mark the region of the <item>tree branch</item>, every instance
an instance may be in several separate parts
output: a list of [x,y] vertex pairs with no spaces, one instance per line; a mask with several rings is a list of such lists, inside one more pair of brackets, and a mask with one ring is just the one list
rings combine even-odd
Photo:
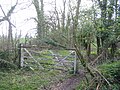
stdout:
[[0,22],[7,20],[7,22],[9,18],[15,9],[16,5],[17,7],[18,1],[19,0],[17,0],[15,5],[11,7],[12,8],[8,11],[7,16],[5,13],[1,5],[0,4],[0,9],[1,9],[4,15],[4,16],[1,20],[0,18]]

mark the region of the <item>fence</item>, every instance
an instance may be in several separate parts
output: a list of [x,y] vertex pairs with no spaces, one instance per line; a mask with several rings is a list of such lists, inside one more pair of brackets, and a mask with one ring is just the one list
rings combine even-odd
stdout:
[[[44,46],[44,50],[40,50],[36,48],[38,47],[35,45],[26,45],[20,44],[19,47],[19,66],[20,68],[25,67],[29,64],[29,62],[33,64],[33,66],[37,66],[37,68],[42,69],[43,69],[47,68],[48,66],[52,68],[49,69],[53,69],[64,70],[68,71],[73,68],[73,71],[75,75],[77,62],[76,59],[76,53],[74,49],[72,49],[60,50],[60,51],[64,52],[63,51],[65,52],[61,55],[59,52],[58,54],[59,50],[51,50],[47,50],[48,48],[49,47],[45,48]],[[33,69],[31,65],[30,67],[32,69]],[[47,64],[47,67],[46,66]]]

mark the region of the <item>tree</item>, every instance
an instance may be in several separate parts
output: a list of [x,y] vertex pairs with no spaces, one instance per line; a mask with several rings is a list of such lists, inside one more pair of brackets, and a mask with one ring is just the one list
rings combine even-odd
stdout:
[[2,7],[2,5],[0,5],[0,7],[4,16],[3,16],[1,20],[0,18],[0,22],[7,21],[9,26],[8,31],[8,41],[7,46],[8,44],[7,49],[9,50],[12,44],[13,47],[13,40],[12,31],[12,27],[14,27],[16,26],[12,24],[10,18],[18,3],[18,0],[17,0],[15,5],[11,7],[9,11],[8,10],[7,15],[5,12]]
[[37,24],[37,30],[38,38],[43,39],[41,38],[45,37],[45,27],[44,29],[45,25],[44,14],[44,4],[43,0],[38,1],[40,0],[33,0],[33,3],[36,10],[37,16],[37,20],[36,18]]
[[109,58],[105,56],[106,53],[107,55],[108,49],[110,46],[111,48],[111,56],[114,57],[116,46],[116,40],[118,41],[120,40],[117,40],[118,36],[117,33],[119,32],[117,28],[116,29],[116,24],[118,24],[118,20],[117,22],[119,16],[118,15],[119,10],[118,5],[118,0],[101,0],[103,1],[97,0],[101,11],[101,18],[99,18],[100,22],[99,25],[97,24],[98,25],[98,29],[99,29],[97,32],[96,41],[97,39],[97,50],[99,55],[101,52],[104,52],[104,54],[103,56],[107,58]]

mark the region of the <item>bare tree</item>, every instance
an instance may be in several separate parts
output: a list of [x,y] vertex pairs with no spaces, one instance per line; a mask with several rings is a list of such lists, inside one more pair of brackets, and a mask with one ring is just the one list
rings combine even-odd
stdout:
[[16,26],[12,24],[10,18],[18,3],[18,0],[17,0],[15,5],[10,8],[10,9],[7,13],[7,15],[5,12],[2,7],[2,5],[0,5],[0,8],[4,16],[3,16],[1,20],[0,18],[0,22],[7,21],[9,25],[8,32],[8,43],[7,47],[8,51],[11,45],[13,46],[13,40],[12,31],[12,27],[14,27]]

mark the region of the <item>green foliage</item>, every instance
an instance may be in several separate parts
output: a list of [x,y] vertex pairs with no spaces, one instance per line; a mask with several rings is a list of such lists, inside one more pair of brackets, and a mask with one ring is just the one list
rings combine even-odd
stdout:
[[49,45],[51,45],[55,47],[62,48],[67,48],[61,44],[60,43],[58,40],[52,39],[45,39],[44,42]]
[[[120,61],[115,61],[117,62],[108,63],[98,66],[98,71],[106,78],[104,79],[103,79],[100,77],[102,76],[96,73],[96,76],[95,77],[91,79],[91,77],[87,74],[88,79],[83,79],[80,84],[77,88],[76,90],[120,90]],[[109,82],[110,82],[110,85],[107,84],[109,83],[106,83],[105,79]]]
[[0,58],[6,60],[8,60],[9,56],[9,52],[7,51],[0,51]]
[[[100,66],[99,67],[99,68],[101,72],[108,80],[111,84],[112,86],[112,90],[119,90],[120,88],[120,84],[119,86],[120,82],[120,61],[118,61],[108,64],[104,64]],[[106,86],[107,85],[103,86],[106,87]],[[107,90],[106,88],[105,90]]]
[[58,53],[63,56],[66,56],[70,53],[66,50],[59,50]]
[[92,50],[91,55],[97,55],[97,52],[93,51]]
[[3,70],[16,69],[18,67],[16,65],[6,60],[2,59],[0,59],[0,69]]
[[[120,90],[120,85],[118,84],[112,84],[111,87],[112,89],[110,90]],[[108,86],[107,88],[106,85],[103,85],[101,88],[101,90],[108,90]]]
[[18,67],[16,65],[11,62],[13,61],[10,61],[10,57],[12,57],[12,53],[10,53],[7,51],[0,51],[0,69],[3,70],[16,69]]
[[115,57],[119,57],[120,55],[120,50],[118,49],[115,54]]
[[120,61],[118,61],[108,64],[104,64],[99,67],[100,69],[100,70],[104,76],[112,82],[114,83],[115,82],[119,82],[120,80]]
[[77,90],[84,90],[84,86],[85,88],[86,86],[82,80],[80,84],[76,89]]

